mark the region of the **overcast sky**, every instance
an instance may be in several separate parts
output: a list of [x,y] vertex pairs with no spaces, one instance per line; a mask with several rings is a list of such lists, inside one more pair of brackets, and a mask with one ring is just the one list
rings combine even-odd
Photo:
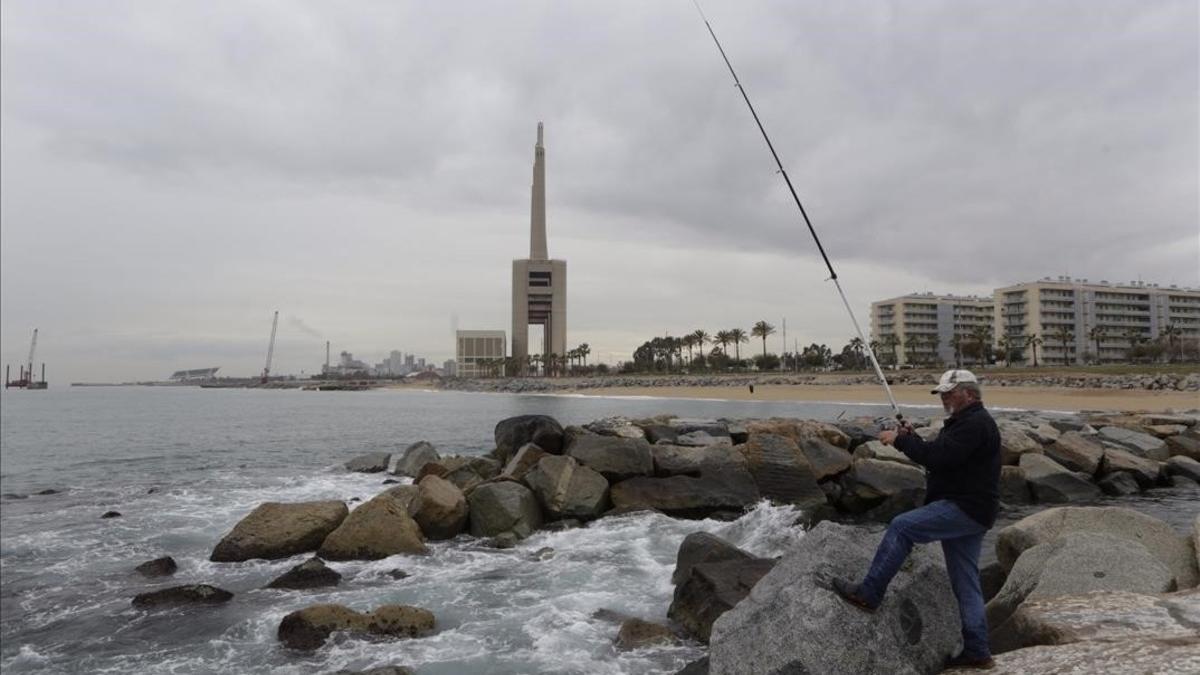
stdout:
[[[528,256],[530,178],[537,121],[546,122],[548,227],[550,256],[568,260],[568,344],[590,343],[594,360],[617,361],[650,336],[788,322],[788,342],[844,344],[854,331],[788,192],[690,0],[575,2],[71,2],[7,0],[0,7],[0,317],[4,363],[22,362],[35,326],[51,381],[160,379],[177,369],[221,366],[223,375],[249,375],[262,369],[273,310],[281,312],[274,372],[313,373],[324,360],[324,341],[374,363],[394,348],[440,361],[453,355],[452,327],[509,330],[511,259]],[[705,9],[775,144],[865,329],[871,301],[915,291],[987,295],[996,287],[1052,275],[1200,286],[1198,21],[1196,0],[744,2],[707,0]]]

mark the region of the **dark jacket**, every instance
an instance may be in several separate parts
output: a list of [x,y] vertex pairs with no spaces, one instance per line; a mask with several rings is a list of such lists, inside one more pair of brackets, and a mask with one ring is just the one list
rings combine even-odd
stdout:
[[994,524],[999,508],[999,478],[1001,470],[1000,435],[996,423],[980,402],[975,402],[946,419],[942,431],[931,441],[924,441],[914,433],[902,434],[896,438],[895,447],[916,462],[928,469],[925,504],[942,499],[951,500],[976,521],[989,528]]

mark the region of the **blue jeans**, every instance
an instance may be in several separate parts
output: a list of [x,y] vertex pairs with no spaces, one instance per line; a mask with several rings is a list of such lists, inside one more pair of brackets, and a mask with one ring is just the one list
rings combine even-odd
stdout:
[[987,529],[965,513],[959,506],[948,500],[938,500],[920,508],[903,513],[892,520],[878,548],[868,573],[858,590],[864,599],[876,606],[881,601],[888,585],[911,551],[913,544],[941,541],[950,582],[958,603],[965,654],[977,657],[990,656],[985,606],[981,589],[978,562],[983,537]]

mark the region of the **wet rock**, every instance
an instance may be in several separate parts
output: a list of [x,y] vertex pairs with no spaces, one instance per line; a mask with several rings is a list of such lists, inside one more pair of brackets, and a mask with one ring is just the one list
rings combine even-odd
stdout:
[[468,495],[471,534],[478,537],[494,537],[506,532],[518,539],[526,538],[542,525],[542,513],[535,494],[523,485],[513,482],[498,482],[481,485]]
[[410,445],[401,453],[392,455],[387,467],[387,472],[394,475],[402,475],[416,478],[426,463],[439,460],[440,456],[433,445],[423,440]]
[[1156,484],[1162,471],[1162,465],[1156,461],[1142,458],[1128,452],[1112,448],[1105,448],[1101,471],[1105,476],[1117,473],[1127,473],[1131,475],[1142,489],[1148,489]]
[[585,429],[599,435],[613,437],[645,440],[645,433],[641,428],[625,417],[608,417],[584,425]]
[[1037,501],[1041,502],[1058,503],[1077,501],[1093,501],[1101,495],[1099,488],[1086,479],[1082,478],[1048,457],[1029,453],[1021,457],[1019,466],[1023,470]]
[[758,501],[760,496],[755,482],[745,470],[731,470],[719,473],[704,474],[699,477],[673,476],[664,478],[636,477],[615,484],[611,487],[610,494],[615,511],[630,511],[652,509],[675,517],[686,518],[704,518],[718,511],[742,512]]
[[556,419],[544,415],[523,415],[505,419],[497,424],[494,431],[496,447],[494,457],[503,464],[507,464],[508,461],[517,450],[528,443],[533,443],[546,452],[553,454],[561,454],[564,446],[564,430]]
[[568,518],[565,519],[544,523],[540,530],[544,531],[555,532],[578,528],[583,526],[583,523],[576,519]]
[[468,504],[465,496],[459,488],[447,480],[432,475],[424,477],[418,484],[418,498],[409,509],[414,519],[426,537],[433,540],[450,539],[462,532],[466,526],[468,519]]
[[402,553],[422,554],[427,552],[421,530],[408,511],[407,505],[396,499],[392,493],[386,492],[366,502],[350,513],[340,525],[325,538],[318,552],[321,557],[330,560],[375,560]]
[[401,580],[407,578],[411,575],[405,571],[398,568],[393,569],[388,571],[387,575],[396,580]]
[[889,503],[902,509],[906,504],[910,509],[923,503],[925,488],[925,476],[920,469],[894,462],[872,459],[858,459],[853,462],[850,470],[841,476],[842,491],[838,505],[841,509],[853,513],[862,513]]
[[515,548],[519,542],[519,538],[512,532],[504,532],[485,541],[483,545],[489,548],[500,550],[505,550]]
[[529,556],[532,561],[544,561],[552,559],[556,553],[552,547],[544,547],[539,549]]
[[1200,463],[1194,459],[1184,456],[1176,456],[1169,458],[1166,464],[1166,471],[1169,476],[1182,476],[1196,482],[1200,482]]
[[101,519],[109,519],[122,517],[123,513],[122,515],[119,511],[111,510],[107,511],[100,516]]
[[686,536],[682,542],[677,554],[676,566],[672,576],[672,583],[677,585],[685,581],[690,575],[692,567],[700,563],[736,560],[746,561],[758,559],[757,557],[708,532],[695,532]]
[[635,618],[624,621],[615,640],[616,647],[621,650],[630,650],[665,644],[674,644],[678,640],[669,627]]
[[817,474],[796,441],[787,436],[753,431],[756,425],[750,424],[752,430],[747,442],[737,448],[747,460],[747,468],[762,497],[778,503],[794,504],[802,507],[826,503],[825,497],[817,482]]
[[716,675],[755,673],[938,673],[944,660],[961,644],[957,606],[937,547],[918,546],[892,582],[882,604],[875,613],[866,613],[848,604],[831,590],[832,578],[860,577],[867,570],[883,532],[823,522],[815,527],[758,582],[747,597],[713,623],[710,645],[710,672]]
[[1120,472],[1107,475],[1103,478],[1097,481],[1097,486],[1101,489],[1104,494],[1112,496],[1125,496],[1139,493],[1141,489],[1132,474],[1127,472]]
[[398,637],[418,637],[431,634],[435,627],[435,618],[431,612],[420,608],[402,605],[384,605],[372,612],[361,613],[339,605],[319,603],[291,613],[282,618],[276,637],[286,646],[293,649],[309,651],[319,648],[334,631],[375,636]]
[[399,481],[398,481],[394,479],[386,479],[381,483],[384,485],[399,484]]
[[385,471],[388,467],[391,457],[391,453],[382,452],[378,453],[370,453],[358,456],[346,462],[344,466],[350,472],[376,473]]
[[18,493],[3,493],[0,497],[7,500],[18,500],[27,499],[29,495]]
[[552,519],[570,518],[589,520],[599,517],[609,507],[609,484],[600,473],[580,464],[573,457],[548,455],[539,460],[538,464],[526,474],[525,482],[532,490],[543,507]]
[[1056,441],[1045,448],[1045,455],[1071,471],[1079,471],[1092,475],[1096,474],[1103,457],[1104,447],[1099,443],[1076,432],[1065,432]]
[[542,457],[549,455],[535,444],[530,443],[521,447],[509,461],[501,472],[501,476],[521,481],[527,473],[535,466]]
[[992,600],[999,592],[1003,586],[1007,578],[1007,571],[1000,565],[998,561],[994,561],[986,565],[980,567],[980,577],[982,594],[985,602]]
[[811,467],[818,482],[833,477],[849,469],[852,462],[852,455],[844,449],[830,443],[823,438],[815,437],[810,437],[799,440],[798,445]]
[[61,491],[56,489],[43,489],[32,494],[39,496],[47,496],[61,493]]
[[1179,489],[1193,490],[1200,489],[1200,482],[1195,481],[1180,475],[1175,475],[1168,478],[1168,487]]
[[1024,551],[1014,565],[1000,591],[986,606],[992,649],[998,653],[1026,646],[1009,620],[1020,605],[1027,600],[1099,591],[1129,591],[1139,593],[1162,593],[1174,587],[1174,578],[1170,570],[1140,543],[1109,534],[1096,532],[1073,532],[1052,541],[1034,546]]
[[1168,459],[1170,454],[1167,444],[1162,440],[1151,435],[1114,426],[1108,426],[1099,428],[1099,437],[1119,444],[1127,448],[1135,455],[1149,459],[1164,461]]
[[657,444],[651,447],[655,475],[661,477],[676,475],[698,476],[705,472],[722,471],[731,468],[745,469],[747,463],[745,458],[741,453],[729,446],[688,447],[666,444]]
[[1014,505],[1027,504],[1033,502],[1033,495],[1023,469],[1017,466],[1002,465],[999,484],[1000,500],[1003,504]]
[[1171,570],[1179,589],[1194,588],[1200,575],[1191,543],[1161,520],[1134,510],[1120,507],[1058,507],[1036,513],[1002,529],[997,536],[996,547],[997,559],[1009,570],[1025,550],[1042,543],[1047,543],[1073,532],[1094,532],[1105,533],[1139,543],[1148,549]]
[[136,572],[146,577],[155,577],[168,576],[174,573],[177,569],[176,561],[170,556],[164,556],[138,565],[135,569]]
[[230,600],[234,596],[231,592],[206,584],[194,584],[177,586],[139,594],[132,601],[133,606],[140,609],[151,609],[184,605],[208,605],[224,603]]
[[294,503],[265,503],[260,505],[238,523],[217,545],[210,556],[210,560],[216,562],[238,562],[257,558],[276,559],[316,550],[330,533],[340,525],[349,512],[346,504],[337,500]]
[[633,439],[611,436],[596,436],[581,436],[566,450],[566,454],[585,466],[601,474],[606,480],[613,482],[636,476],[646,476],[653,473],[654,467],[650,444],[643,439]]
[[709,659],[706,655],[705,657],[689,663],[683,668],[675,673],[675,675],[709,675]]
[[292,568],[269,583],[267,588],[300,590],[323,587],[337,586],[342,578],[341,574],[326,566],[323,560],[318,557],[314,557]]
[[336,671],[333,675],[416,675],[416,671],[404,666],[389,665],[372,668],[368,670],[359,671],[355,671],[344,669]]
[[677,586],[668,613],[669,617],[695,638],[706,644],[709,640],[714,622],[744,599],[759,580],[775,566],[776,561],[772,559],[753,558],[749,559],[734,559],[700,563],[693,565],[684,581]]

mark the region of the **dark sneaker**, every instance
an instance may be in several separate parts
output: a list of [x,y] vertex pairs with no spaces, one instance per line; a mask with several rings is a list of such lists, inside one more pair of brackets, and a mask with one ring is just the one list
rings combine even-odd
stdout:
[[990,656],[971,656],[964,653],[958,655],[947,659],[944,664],[944,670],[955,669],[975,669],[984,670],[991,669],[995,666],[994,659]]
[[858,585],[842,579],[833,579],[832,586],[834,591],[847,602],[864,611],[872,614],[877,609],[878,605],[873,605],[864,597],[860,594]]

